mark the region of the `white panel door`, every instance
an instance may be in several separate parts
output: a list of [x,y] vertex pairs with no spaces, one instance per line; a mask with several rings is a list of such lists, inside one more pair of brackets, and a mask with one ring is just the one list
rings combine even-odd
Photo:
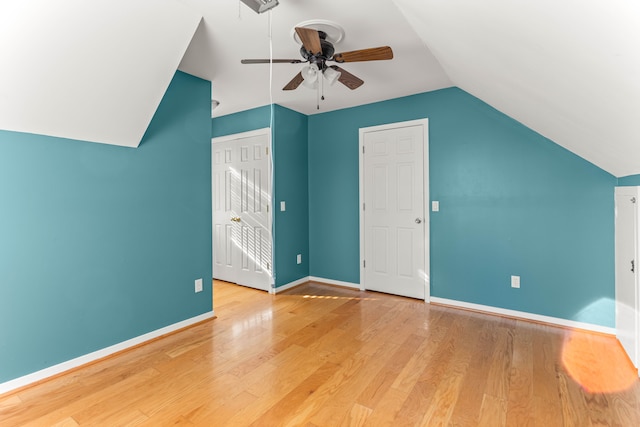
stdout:
[[236,135],[232,137],[216,138],[212,139],[213,243],[213,277],[219,279],[268,291],[272,282],[272,253],[271,220],[269,208],[271,201],[271,181],[269,152],[270,135],[267,129],[262,131]]
[[638,228],[637,203],[638,192],[636,187],[617,187],[615,197],[615,230],[616,270],[616,325],[617,337],[636,368],[639,362],[640,339],[639,320],[639,299],[637,271],[637,244]]
[[426,123],[416,125],[398,124],[393,127],[371,128],[361,130],[362,158],[361,189],[364,194],[361,219],[363,223],[363,242],[364,254],[361,279],[366,289],[423,299],[427,297],[427,281],[428,221],[425,205],[426,173],[425,169]]

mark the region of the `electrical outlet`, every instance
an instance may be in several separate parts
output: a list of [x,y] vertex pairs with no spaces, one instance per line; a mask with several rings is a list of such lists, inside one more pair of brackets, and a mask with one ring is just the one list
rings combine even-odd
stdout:
[[301,254],[297,254],[297,264],[301,264],[302,262],[302,258]]
[[195,291],[196,293],[204,291],[203,290],[203,279],[201,278],[195,280]]
[[514,288],[520,288],[520,276],[511,276],[511,287]]

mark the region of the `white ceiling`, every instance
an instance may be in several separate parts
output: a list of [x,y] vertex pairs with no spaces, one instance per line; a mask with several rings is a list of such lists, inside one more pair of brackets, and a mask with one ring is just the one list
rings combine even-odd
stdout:
[[[258,15],[236,0],[15,0],[0,0],[0,53],[4,61],[0,71],[0,128],[136,147],[177,68],[212,81],[212,97],[222,102],[214,114],[223,115],[275,102],[307,115],[453,86],[459,87],[616,176],[640,174],[640,3],[636,0],[530,0],[280,0],[280,5],[268,13]],[[302,64],[274,64],[271,97],[269,87],[269,65],[241,65],[241,58],[269,58],[271,32],[274,58],[299,58],[298,47],[290,33],[297,23],[312,19],[334,20],[344,28],[347,37],[336,46],[337,52],[388,45],[394,49],[394,60],[343,64],[343,68],[363,79],[365,84],[354,92],[339,84],[325,89],[325,98],[317,111],[315,91],[302,87],[286,93],[280,89],[302,68]]]
[[640,3],[636,0],[538,0],[532,1],[494,0],[394,0],[434,54],[454,84],[617,177],[640,173]]
[[40,134],[133,147],[138,146],[197,28],[202,16],[192,9],[172,0],[0,0],[0,115],[0,129]]

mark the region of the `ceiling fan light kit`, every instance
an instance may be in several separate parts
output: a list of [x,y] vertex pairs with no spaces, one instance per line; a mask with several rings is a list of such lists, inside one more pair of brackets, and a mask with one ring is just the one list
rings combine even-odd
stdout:
[[278,0],[240,0],[240,1],[259,14],[269,10],[275,7],[279,4]]
[[319,67],[314,63],[304,67],[301,72],[304,80],[302,84],[306,87],[312,89],[317,88],[318,84],[318,75]]
[[341,72],[337,71],[330,67],[328,67],[323,71],[323,75],[330,85],[333,85],[337,79],[338,80],[341,76]]

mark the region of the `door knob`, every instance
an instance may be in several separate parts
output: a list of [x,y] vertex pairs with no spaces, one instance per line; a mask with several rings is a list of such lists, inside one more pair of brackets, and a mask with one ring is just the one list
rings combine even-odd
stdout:
[[420,224],[422,222],[421,218],[416,218],[415,221],[415,223]]
[[237,222],[240,222],[241,221],[240,217],[233,217],[232,216],[231,221]]

